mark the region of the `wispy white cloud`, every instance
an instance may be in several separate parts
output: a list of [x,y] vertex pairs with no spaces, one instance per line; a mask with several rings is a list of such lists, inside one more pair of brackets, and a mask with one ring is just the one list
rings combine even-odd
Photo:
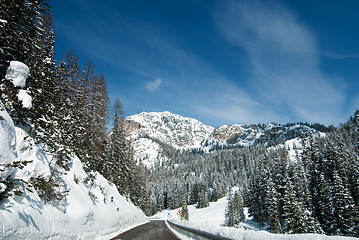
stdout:
[[359,55],[357,54],[344,54],[332,52],[320,52],[319,54],[322,56],[335,59],[350,59],[359,58]]
[[[222,81],[207,81],[207,88],[212,89],[209,91],[203,91],[200,97],[193,98],[189,97],[187,99],[189,105],[193,106],[196,114],[200,117],[211,120],[210,124],[215,125],[215,123],[230,124],[245,124],[271,122],[286,122],[291,119],[279,114],[276,110],[262,103],[236,85],[230,82],[228,79],[220,78]],[[202,89],[197,90],[201,91]]]
[[226,7],[217,15],[218,25],[223,36],[231,43],[244,49],[247,53],[255,76],[252,80],[253,88],[263,99],[268,104],[274,104],[287,105],[292,112],[303,120],[312,121],[318,121],[324,123],[337,123],[344,99],[342,92],[333,85],[320,71],[318,53],[315,39],[309,30],[297,20],[296,16],[276,1],[228,1]]
[[156,79],[152,81],[150,81],[146,83],[146,87],[149,91],[153,91],[159,89],[160,85],[162,84],[162,80],[158,78],[159,79]]

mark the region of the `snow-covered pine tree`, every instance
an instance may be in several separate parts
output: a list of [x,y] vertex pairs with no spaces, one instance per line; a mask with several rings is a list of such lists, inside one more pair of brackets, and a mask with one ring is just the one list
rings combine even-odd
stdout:
[[267,187],[266,192],[266,207],[268,211],[268,221],[272,231],[275,233],[281,233],[280,214],[279,210],[280,212],[279,200],[281,196],[280,195],[276,189],[276,187],[274,183],[271,178],[269,178]]
[[234,226],[234,222],[233,215],[234,215],[233,210],[233,192],[231,187],[229,187],[227,198],[227,205],[225,209],[225,226],[231,227]]
[[74,143],[75,151],[85,165],[85,170],[89,172],[96,167],[96,163],[94,159],[94,143],[93,134],[91,129],[93,126],[93,118],[91,110],[93,109],[92,95],[94,94],[91,84],[95,73],[94,65],[90,62],[85,65],[86,66],[75,85],[75,95],[73,105],[73,109],[74,127],[75,125],[74,134]]
[[125,138],[121,124],[123,111],[122,110],[122,105],[118,98],[115,102],[115,110],[113,126],[110,135],[110,139],[108,143],[107,150],[107,155],[105,163],[103,172],[107,179],[108,179],[116,185],[120,193],[123,194],[128,195],[127,188],[127,178],[130,174],[127,164],[129,160],[128,151],[128,146],[126,145]]
[[45,1],[41,0],[2,0],[0,3],[0,17],[1,21],[0,28],[0,76],[4,76],[9,65],[10,61],[14,60],[23,62],[31,68],[34,59],[36,54],[35,48],[42,48],[36,45],[36,39],[43,32],[41,15],[47,11],[49,7]]
[[284,199],[283,211],[284,211],[283,215],[284,223],[284,232],[289,233],[296,233],[300,232],[300,229],[298,225],[297,226],[299,219],[300,221],[298,214],[304,209],[301,209],[296,200],[296,198],[292,182],[288,175],[285,177],[286,185]]
[[106,129],[107,122],[108,116],[109,104],[109,100],[106,85],[106,81],[103,75],[95,75],[91,82],[91,100],[90,98],[91,106],[90,112],[91,122],[91,128],[87,130],[92,140],[91,143],[93,159],[92,162],[93,167],[92,170],[100,171],[103,167],[104,163],[104,154],[108,136]]
[[60,65],[56,67],[56,71],[57,75],[60,79],[61,85],[60,89],[62,90],[58,96],[59,105],[58,112],[59,118],[58,120],[59,124],[58,131],[60,131],[60,139],[64,146],[59,148],[62,149],[58,152],[63,155],[66,155],[67,149],[68,147],[73,150],[75,150],[75,134],[77,130],[75,111],[75,107],[76,85],[79,80],[80,76],[80,68],[77,57],[76,58],[70,49],[65,55],[64,60],[61,61]]
[[199,196],[197,204],[197,208],[205,208],[209,206],[208,195],[208,193],[206,189],[202,188],[199,194]]
[[35,43],[37,47],[36,52],[37,57],[33,67],[33,71],[29,80],[29,90],[31,91],[33,99],[33,107],[30,112],[31,123],[30,132],[35,137],[38,142],[46,143],[52,152],[57,152],[62,144],[61,139],[59,120],[63,117],[59,113],[59,109],[62,108],[60,98],[63,90],[61,81],[61,77],[57,75],[54,57],[55,53],[54,50],[55,36],[51,13],[49,9],[46,13],[41,16],[43,32],[36,39]]
[[148,182],[147,174],[147,170],[145,166],[141,163],[140,162],[136,168],[137,174],[135,174],[134,182],[133,183],[131,188],[130,197],[131,201],[137,206],[141,208],[145,213],[147,216],[151,215],[150,210],[150,202]]
[[336,170],[333,170],[333,213],[334,221],[332,222],[330,227],[334,234],[352,236],[358,236],[359,232],[358,231],[358,215],[359,213],[356,207],[348,189],[345,186],[341,178]]
[[243,199],[239,191],[235,191],[233,196],[233,200],[232,205],[234,207],[233,214],[233,223],[234,227],[239,227],[239,224],[245,220],[244,209],[243,210],[244,204]]
[[323,233],[317,221],[313,215],[312,210],[313,209],[309,191],[308,186],[308,182],[305,175],[303,166],[301,163],[300,159],[298,159],[297,162],[290,162],[288,168],[288,173],[290,177],[291,184],[295,193],[293,201],[295,202],[297,213],[295,213],[296,217],[295,228],[294,233]]
[[243,207],[243,199],[240,193],[237,191],[232,192],[231,188],[228,193],[227,200],[228,202],[225,211],[225,225],[229,227],[239,227],[239,224],[245,220],[245,217]]
[[[29,111],[23,108],[16,97],[18,89],[9,82],[2,79],[9,65],[10,61],[15,60],[25,63],[31,69],[31,74],[35,74],[39,73],[39,69],[37,69],[37,63],[45,61],[43,54],[38,55],[39,51],[38,50],[42,47],[38,41],[38,39],[43,37],[45,30],[43,27],[43,16],[49,8],[46,1],[38,0],[21,0],[17,1],[13,0],[4,0],[0,2],[0,17],[1,21],[0,28],[0,74],[1,78],[0,85],[0,94],[4,102],[5,107],[17,124],[27,124]],[[31,86],[33,82],[32,76],[30,75],[27,82],[27,87]]]
[[189,204],[196,204],[198,202],[199,194],[199,187],[197,183],[196,182],[191,185],[192,186],[190,190],[190,193]]
[[268,183],[268,178],[271,174],[268,168],[267,162],[267,158],[260,158],[254,179],[253,184],[249,192],[249,211],[255,221],[259,222],[263,227],[267,223],[268,215],[268,211],[266,207],[266,191]]
[[316,218],[317,218],[323,231],[328,234],[332,233],[331,226],[334,221],[333,210],[332,194],[331,183],[328,178],[327,180],[323,172],[321,172],[320,175],[320,182],[318,186],[317,208]]
[[123,118],[122,103],[116,98],[115,105],[114,123],[110,135],[106,152],[106,160],[102,172],[104,176],[116,185],[119,192],[123,194],[133,201],[135,204],[144,205],[141,201],[147,201],[147,191],[143,193],[143,196],[139,195],[138,190],[139,185],[142,185],[145,180],[144,176],[141,176],[140,171],[134,160],[132,148],[130,144],[126,139],[126,137],[122,122]]
[[324,173],[323,166],[323,159],[322,138],[315,138],[313,134],[310,134],[309,137],[302,140],[303,150],[299,157],[300,162],[304,169],[303,169],[305,174],[311,201],[311,208],[313,212],[313,217],[317,218],[322,228],[325,232],[323,224],[324,220],[319,217],[323,212],[322,206],[320,206],[323,199],[323,189],[324,185],[321,185],[323,179],[321,177],[321,173]]

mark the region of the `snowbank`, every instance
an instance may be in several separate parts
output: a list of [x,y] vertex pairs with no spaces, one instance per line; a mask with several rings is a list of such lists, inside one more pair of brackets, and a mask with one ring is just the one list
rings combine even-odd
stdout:
[[208,208],[197,209],[194,205],[188,205],[189,215],[189,221],[180,220],[177,214],[179,209],[169,210],[165,210],[153,216],[155,218],[169,220],[175,223],[187,226],[188,227],[232,239],[241,240],[359,240],[359,238],[321,235],[319,234],[274,234],[259,228],[258,224],[249,217],[247,209],[245,209],[246,221],[242,224],[240,228],[228,227],[223,226],[225,218],[225,209],[227,205],[226,197],[220,199],[216,202],[211,202]]
[[[87,173],[83,169],[80,161],[75,155],[71,159],[72,163],[68,171],[62,170],[54,173],[52,167],[55,161],[51,154],[45,152],[41,147],[37,146],[32,138],[23,129],[15,127],[10,117],[0,102],[0,114],[1,118],[0,123],[0,164],[5,171],[0,171],[0,176],[3,180],[9,176],[17,181],[17,187],[23,194],[14,194],[0,202],[0,239],[108,239],[110,235],[126,227],[148,221],[141,211],[119,194],[115,186],[110,184],[104,177],[95,172],[94,182],[89,182]],[[44,202],[32,185],[27,184],[31,178],[49,177],[53,174],[60,175],[60,191],[68,191],[66,198],[58,203],[60,204]],[[15,160],[32,161],[23,168],[5,168],[4,165],[14,162]],[[6,186],[2,183],[0,187]]]

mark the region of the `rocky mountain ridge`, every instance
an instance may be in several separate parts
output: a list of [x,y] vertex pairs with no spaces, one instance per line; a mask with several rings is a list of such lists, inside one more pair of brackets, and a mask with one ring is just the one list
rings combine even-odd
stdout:
[[141,160],[148,166],[153,165],[155,161],[161,161],[166,160],[161,157],[161,147],[159,143],[163,143],[178,149],[189,150],[199,150],[208,151],[239,146],[249,147],[261,143],[270,146],[286,142],[284,141],[305,136],[312,132],[319,132],[307,124],[288,124],[284,125],[272,123],[265,124],[239,125],[225,125],[217,128],[204,124],[197,120],[171,113],[167,112],[145,112],[126,117],[123,122],[128,139],[132,142],[136,159]]

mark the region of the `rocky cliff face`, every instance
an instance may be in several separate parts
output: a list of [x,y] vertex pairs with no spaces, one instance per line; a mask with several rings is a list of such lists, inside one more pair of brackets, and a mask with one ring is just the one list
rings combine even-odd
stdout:
[[202,146],[202,142],[210,136],[214,129],[213,127],[204,124],[196,120],[167,112],[145,112],[125,118],[125,128],[130,138],[134,140],[140,138],[150,138],[155,139],[178,148],[190,149],[191,148],[197,148]]

